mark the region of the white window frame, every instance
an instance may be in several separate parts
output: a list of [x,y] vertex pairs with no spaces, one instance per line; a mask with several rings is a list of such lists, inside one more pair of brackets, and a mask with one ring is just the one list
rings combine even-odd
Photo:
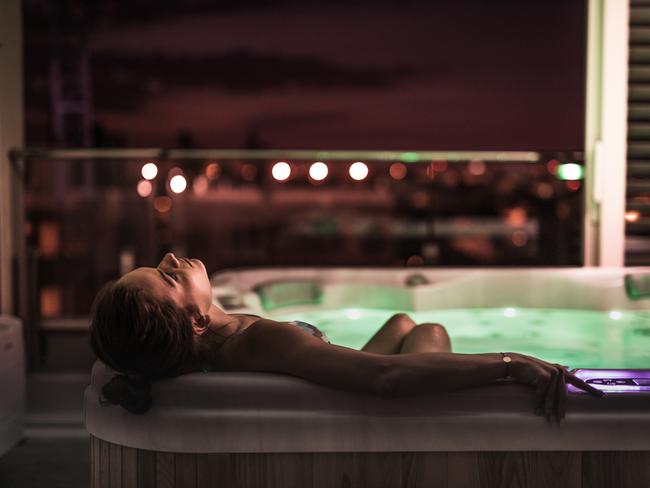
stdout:
[[629,34],[629,0],[588,0],[588,34],[585,142],[586,187],[584,205],[585,210],[584,219],[583,266],[622,267],[625,261],[625,198],[626,194],[628,70]]

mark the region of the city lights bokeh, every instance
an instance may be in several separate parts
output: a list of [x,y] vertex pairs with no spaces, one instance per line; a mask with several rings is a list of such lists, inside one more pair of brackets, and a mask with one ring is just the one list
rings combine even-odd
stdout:
[[355,180],[360,181],[364,179],[368,176],[368,171],[369,173],[368,167],[365,163],[361,162],[355,162],[350,166],[349,171],[350,177]]
[[255,165],[251,164],[244,164],[241,169],[241,175],[243,180],[249,182],[254,182],[257,176],[257,169]]
[[472,160],[467,164],[467,169],[470,174],[474,176],[480,176],[486,172],[486,164],[481,160]]
[[218,178],[220,174],[221,170],[221,168],[219,164],[215,162],[213,162],[206,165],[205,169],[205,173],[206,177],[210,180],[214,180]]
[[401,180],[405,178],[407,174],[407,168],[405,164],[397,162],[399,163],[393,163],[389,168],[389,173],[392,178],[396,180]]
[[206,194],[209,186],[208,178],[203,175],[199,175],[193,179],[192,187],[194,194],[198,196],[202,196]]
[[561,164],[556,167],[556,174],[559,179],[572,181],[579,180],[583,178],[583,169],[580,165],[573,163],[567,163],[565,164]]
[[147,179],[143,179],[138,182],[137,187],[137,192],[139,196],[144,198],[150,196],[152,192],[153,188],[153,187],[152,183],[148,180]]
[[290,177],[291,173],[291,168],[289,164],[285,162],[278,162],[273,165],[272,170],[272,175],[275,180],[280,181],[286,181]]
[[154,206],[155,210],[161,213],[165,213],[171,211],[172,203],[172,199],[167,196],[159,196],[154,199]]
[[158,168],[156,164],[152,163],[148,163],[144,164],[141,170],[142,177],[147,180],[151,180],[155,178],[157,176],[158,172]]
[[171,178],[169,183],[171,191],[177,194],[181,193],[185,190],[187,186],[187,182],[186,178],[182,175],[176,175]]
[[320,181],[324,180],[328,175],[329,170],[326,164],[322,162],[315,162],[310,166],[309,171],[309,175],[313,180]]

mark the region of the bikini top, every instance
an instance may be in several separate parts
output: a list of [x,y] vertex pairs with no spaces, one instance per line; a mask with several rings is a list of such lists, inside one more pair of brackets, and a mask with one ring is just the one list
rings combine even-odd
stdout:
[[[327,343],[331,343],[328,337],[320,330],[315,326],[311,324],[301,321],[295,320],[287,322],[287,323],[298,327],[310,334],[322,340]],[[241,314],[255,317],[262,318],[262,317],[256,315],[250,314]],[[235,333],[233,336],[241,333],[246,329],[242,329]]]
[[295,320],[288,323],[299,327],[305,331],[313,335],[327,343],[331,343],[329,339],[323,332],[313,325],[305,322]]

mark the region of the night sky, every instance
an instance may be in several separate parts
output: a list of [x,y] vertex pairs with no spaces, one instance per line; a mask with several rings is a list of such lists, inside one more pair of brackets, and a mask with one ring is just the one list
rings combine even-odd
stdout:
[[[495,1],[381,2],[256,2],[199,8],[168,1],[157,15],[129,15],[116,7],[94,11],[93,26],[87,33],[92,53],[93,103],[102,145],[150,146],[249,147],[328,149],[440,149],[581,150],[583,143],[585,44],[586,11],[582,0],[535,2]],[[48,106],[28,89],[28,120],[43,120],[34,114]],[[44,133],[34,129],[31,143],[43,143]]]

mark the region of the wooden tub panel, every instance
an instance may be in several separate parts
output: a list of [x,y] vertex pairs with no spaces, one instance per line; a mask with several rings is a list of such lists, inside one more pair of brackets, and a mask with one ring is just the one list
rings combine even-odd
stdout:
[[595,451],[583,453],[583,467],[582,474],[584,486],[591,488],[607,488],[612,487],[631,488],[636,487],[643,488],[650,487],[650,452],[603,452]]
[[175,454],[166,452],[155,452],[156,472],[156,486],[159,488],[174,488],[175,484]]
[[138,454],[137,449],[121,446],[122,456],[122,488],[138,488]]
[[108,452],[109,458],[109,469],[110,473],[109,488],[122,488],[123,485],[122,478],[123,469],[122,464],[122,452],[123,454],[122,446],[111,444],[110,443]]
[[[447,488],[448,472],[448,454],[443,452],[407,452],[402,454],[402,486],[409,488],[430,488],[434,486],[441,488]],[[434,485],[431,481],[435,481]]]
[[179,453],[175,455],[175,486],[186,486],[194,488],[197,486],[197,456],[199,455],[193,454]]
[[491,488],[496,487],[521,488],[631,488],[650,487],[650,452],[547,452],[541,451],[519,452],[461,452],[313,453],[226,453],[204,454],[169,453],[129,448],[109,443],[91,436],[91,487],[96,488],[258,488],[314,487],[319,488],[387,487],[424,488]]
[[137,488],[156,488],[156,453],[152,451],[137,449]]

